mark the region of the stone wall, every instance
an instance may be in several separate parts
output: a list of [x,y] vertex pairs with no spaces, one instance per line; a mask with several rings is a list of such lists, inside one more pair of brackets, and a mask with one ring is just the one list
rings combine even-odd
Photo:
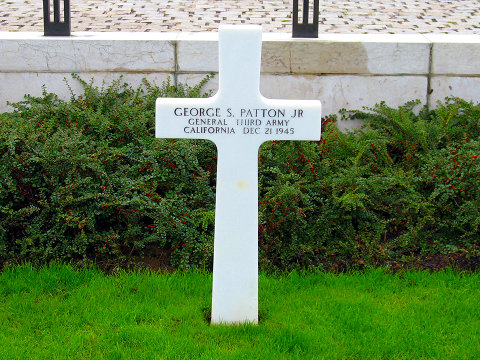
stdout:
[[[413,99],[420,99],[423,103],[432,105],[448,96],[458,96],[468,100],[480,102],[480,35],[437,35],[403,34],[393,35],[325,34],[316,39],[292,39],[290,34],[265,33],[263,37],[261,93],[268,98],[303,99],[318,99],[322,101],[324,114],[336,113],[341,108],[356,109],[385,100],[389,105],[396,106]],[[78,91],[79,87],[69,75],[73,72],[88,80],[93,77],[99,84],[104,80],[108,82],[123,75],[126,82],[137,85],[144,77],[159,84],[170,76],[175,81],[185,82],[192,85],[209,73],[218,71],[218,33],[77,33],[67,38],[44,37],[42,33],[24,32],[0,32],[0,112],[10,110],[5,101],[18,101],[27,93],[39,96],[45,83],[47,90],[66,98],[71,94],[64,78],[68,79],[73,90]],[[207,85],[214,90],[218,83],[218,77]]]

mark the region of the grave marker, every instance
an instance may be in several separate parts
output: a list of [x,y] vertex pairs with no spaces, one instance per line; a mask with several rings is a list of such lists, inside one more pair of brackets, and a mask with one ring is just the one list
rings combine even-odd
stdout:
[[264,98],[259,91],[262,35],[260,25],[233,26],[227,25],[219,28],[219,89],[215,96],[208,98],[181,99],[177,98],[158,98],[156,104],[156,138],[175,138],[208,139],[216,144],[218,152],[214,247],[212,307],[212,323],[258,323],[258,150],[263,142],[271,140],[319,140],[321,129],[321,101],[274,100]]

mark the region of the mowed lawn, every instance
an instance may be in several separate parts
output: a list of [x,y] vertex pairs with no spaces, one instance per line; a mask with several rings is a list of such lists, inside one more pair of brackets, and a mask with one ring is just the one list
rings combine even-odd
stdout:
[[199,272],[164,274],[132,272],[106,276],[96,269],[76,270],[66,265],[50,265],[38,270],[26,265],[5,270],[0,276],[0,359],[312,359],[480,359],[480,275],[448,271],[438,273],[418,272],[389,273],[382,270],[337,275],[328,273],[300,274],[295,273],[279,276],[260,274],[260,323],[256,325],[226,326],[211,326],[207,320],[210,310],[212,278],[210,274]]

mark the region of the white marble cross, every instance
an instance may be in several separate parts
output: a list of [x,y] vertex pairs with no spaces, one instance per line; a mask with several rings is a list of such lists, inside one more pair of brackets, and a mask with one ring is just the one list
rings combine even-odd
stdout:
[[259,90],[262,35],[260,26],[234,26],[226,25],[219,28],[219,89],[215,96],[208,98],[158,98],[156,104],[156,138],[169,138],[209,139],[216,144],[218,152],[214,247],[212,310],[212,323],[230,324],[247,322],[258,323],[258,153],[261,143],[270,140],[319,140],[321,131],[321,102],[316,100],[275,100],[263,98]]

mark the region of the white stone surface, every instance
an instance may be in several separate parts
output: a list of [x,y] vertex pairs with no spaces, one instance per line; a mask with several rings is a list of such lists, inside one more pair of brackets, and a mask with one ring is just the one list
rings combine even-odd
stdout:
[[262,72],[279,73],[288,73],[292,72],[291,59],[291,47],[287,41],[264,41],[262,48],[262,66],[261,68]]
[[188,33],[179,35],[177,46],[177,55],[178,71],[192,71],[196,72],[200,71],[213,72],[218,72],[218,33],[207,33],[197,34]]
[[319,100],[273,100],[264,98],[259,91],[262,36],[260,26],[221,26],[219,36],[219,89],[215,96],[205,99],[159,98],[156,104],[156,138],[200,138],[215,141],[218,151],[214,249],[212,306],[212,324],[222,323],[231,324],[247,322],[258,323],[258,151],[261,144],[268,140],[319,140],[321,128],[321,105]]
[[13,36],[0,33],[0,71],[9,72],[17,71],[40,72],[77,72],[100,71],[141,71],[145,72],[160,71],[174,71],[175,54],[173,42],[177,36],[145,36],[139,37],[138,34],[122,33],[90,34],[56,38],[44,37],[37,33],[19,33],[24,36]]
[[[372,106],[381,101],[386,101],[388,105],[393,106],[401,105],[410,100],[419,99],[425,104],[427,99],[427,76],[369,76],[347,75],[327,75],[323,76],[305,75],[286,75],[282,76],[266,74],[262,76],[261,91],[264,96],[271,98],[277,98],[292,99],[300,97],[307,99],[321,99],[323,106],[322,111],[324,115],[338,114],[338,110],[344,108],[348,110],[360,109],[364,106]],[[338,125],[341,130],[354,128],[360,126],[358,122],[347,121],[343,122],[340,121]]]
[[[33,96],[42,96],[42,85],[46,84],[46,91],[57,94],[61,99],[68,100],[70,97],[70,91],[65,79],[76,95],[83,93],[82,87],[78,81],[72,78],[70,73],[4,73],[0,72],[0,112],[12,111],[12,107],[7,106],[7,102],[17,102],[24,99],[24,95],[29,94]],[[139,74],[116,72],[89,72],[80,74],[81,78],[88,82],[94,78],[94,85],[102,86],[102,83],[109,84],[113,81],[122,77],[122,81],[127,83],[136,88],[141,84],[142,78],[146,78],[150,82],[159,85],[168,78],[168,74],[163,73]]]
[[458,77],[434,76],[431,80],[431,89],[433,90],[430,96],[430,103],[433,108],[436,107],[437,101],[442,101],[447,97],[459,97],[465,100],[480,103],[480,77]]
[[[179,74],[177,78],[179,83],[187,84],[192,86],[197,84],[204,79],[207,73],[186,73],[184,74]],[[212,96],[218,91],[219,83],[219,75],[220,74],[216,73],[213,78],[208,81],[203,89],[205,92],[212,91]]]
[[423,74],[428,73],[428,63],[429,46],[426,42],[416,43],[405,43],[385,42],[381,43],[361,41],[357,42],[305,42],[299,43],[291,42],[291,69],[293,73],[314,74],[326,73],[333,74]]
[[[293,39],[286,34],[264,34],[263,38],[262,61],[262,72],[310,74],[315,73],[340,73],[383,74],[428,74],[429,62],[429,43],[423,35],[339,35],[321,36],[317,39]],[[187,34],[178,38],[177,49],[179,70],[191,72],[206,71],[218,71],[216,40],[215,33],[208,36],[195,36],[191,34]]]
[[263,37],[264,43],[262,71],[275,73],[322,74],[423,74],[428,73],[429,41],[425,36],[414,34],[320,34],[318,39],[293,39],[286,34],[267,33]]
[[478,76],[480,73],[480,35],[452,35],[448,36],[444,35],[428,35],[427,38],[433,43],[432,58],[432,73],[435,75],[474,75]]
[[[302,99],[322,100],[322,111],[324,115],[338,115],[338,111],[343,108],[349,110],[360,109],[364,106],[372,106],[381,101],[386,101],[389,106],[399,106],[410,100],[418,99],[425,105],[427,101],[427,76],[379,76],[357,75],[300,75],[262,74],[260,82],[260,90],[262,95],[268,98],[289,99],[304,98]],[[480,90],[475,90],[480,78],[458,78],[457,83],[473,84],[462,90],[460,86],[454,85],[454,92],[447,92],[449,84],[446,80],[456,78],[447,78],[437,83],[436,77],[432,79],[433,96],[442,93],[452,94],[456,92],[463,93],[473,90],[467,98],[480,94]],[[177,78],[181,82],[196,84],[204,78],[205,74],[182,74]],[[346,121],[339,121],[339,127],[343,130],[352,129],[359,126],[360,122]],[[208,83],[206,90],[218,91],[218,76]]]
[[[430,54],[428,50],[432,47],[432,99],[438,99],[439,94],[469,94],[475,98],[477,80],[480,76],[479,48],[480,35],[402,35],[320,34],[319,39],[292,39],[290,34],[268,33],[263,35],[261,92],[265,95],[278,98],[291,97],[326,100],[324,109],[326,113],[335,113],[341,108],[357,108],[383,100],[396,104],[412,98],[426,99],[428,66]],[[62,81],[63,77],[71,78],[69,73],[74,72],[91,77],[114,79],[121,74],[128,74],[128,78],[138,83],[143,76],[164,78],[176,75],[179,81],[194,84],[211,71],[218,71],[218,33],[213,32],[205,33],[76,33],[70,38],[45,38],[42,33],[20,32],[0,32],[0,111],[6,111],[5,102],[20,100],[26,92],[41,95],[41,84],[67,99],[70,94]],[[218,88],[218,77],[207,84],[207,88]],[[305,56],[297,52],[305,47]]]

